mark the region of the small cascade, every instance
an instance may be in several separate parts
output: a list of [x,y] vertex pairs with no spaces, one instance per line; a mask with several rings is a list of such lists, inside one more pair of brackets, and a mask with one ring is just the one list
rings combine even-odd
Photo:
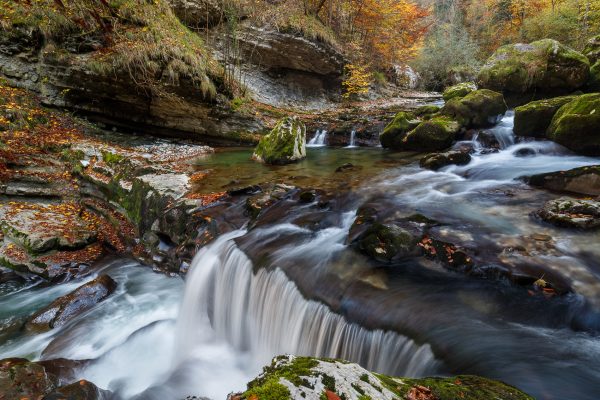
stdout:
[[514,118],[515,114],[512,110],[507,112],[497,125],[492,129],[490,131],[494,136],[500,145],[500,149],[505,149],[515,144],[515,136],[513,131],[514,125]]
[[354,148],[358,147],[355,143],[356,130],[353,129],[351,132],[350,138],[350,142],[348,146],[345,148]]
[[322,147],[326,146],[327,130],[317,130],[314,137],[308,142],[307,147]]
[[[306,300],[282,271],[261,269],[254,273],[252,263],[232,239],[245,233],[238,231],[219,238],[215,243],[200,251],[193,261],[187,280],[183,305],[178,319],[176,365],[185,362],[194,351],[195,342],[202,341],[204,336],[214,334],[220,340],[225,340],[237,350],[248,355],[247,359],[258,367],[267,363],[276,355],[285,354],[338,358],[356,362],[371,370],[403,376],[419,376],[436,372],[438,366],[429,345],[418,345],[410,339],[395,333],[378,330],[371,331],[349,322],[319,302]],[[205,332],[208,320],[214,332]]]

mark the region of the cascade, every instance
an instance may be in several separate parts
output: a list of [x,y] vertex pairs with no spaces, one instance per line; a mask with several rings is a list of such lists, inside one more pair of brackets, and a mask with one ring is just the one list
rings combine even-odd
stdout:
[[314,137],[308,142],[307,147],[322,147],[326,146],[326,142],[327,132],[326,130],[317,130]]

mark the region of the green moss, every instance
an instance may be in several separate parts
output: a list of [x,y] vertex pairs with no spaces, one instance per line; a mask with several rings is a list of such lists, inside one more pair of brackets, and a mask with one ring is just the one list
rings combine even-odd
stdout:
[[300,160],[306,157],[306,126],[296,117],[286,117],[279,121],[273,130],[262,138],[255,150],[253,157],[257,160],[270,164],[285,164]]
[[122,155],[106,151],[102,151],[102,157],[104,162],[110,165],[118,164],[122,162],[124,160],[124,156]]
[[588,91],[595,92],[600,92],[600,60],[594,64],[590,70],[590,79],[587,87]]
[[502,115],[508,110],[503,95],[500,93],[485,89],[481,89],[472,92],[463,98],[454,98],[447,102],[441,111],[441,114],[448,116],[460,123],[460,125],[466,128],[475,128],[486,127],[494,125],[497,121],[498,116]]
[[548,138],[570,149],[575,152],[587,155],[596,156],[600,155],[600,93],[594,93],[580,96],[560,108],[554,117],[548,129]]
[[446,102],[454,98],[462,98],[474,91],[477,90],[476,84],[472,82],[465,82],[450,87],[446,89],[443,93],[443,97]]
[[402,141],[408,132],[416,127],[420,122],[413,114],[406,112],[398,112],[395,116],[393,121],[388,124],[380,135],[380,141],[383,147],[395,149],[402,147]]
[[407,151],[428,152],[443,150],[451,146],[461,126],[454,120],[446,116],[438,116],[421,123],[406,135],[402,142],[402,149]]
[[556,112],[564,105],[575,99],[577,96],[565,96],[531,102],[525,105],[514,108],[515,110],[514,133],[519,136],[537,137],[542,138],[546,136],[546,132]]
[[589,59],[592,64],[597,63],[600,59],[600,35],[591,38],[587,43],[582,53]]
[[[287,356],[282,356],[274,359],[271,366],[265,367],[261,376],[248,384],[248,388],[242,397],[247,400],[253,395],[257,395],[260,400],[279,399],[285,399],[290,397],[290,393],[286,387],[279,383],[282,378],[298,387],[302,387],[312,388],[312,385],[308,382],[307,378],[313,375],[312,371],[318,364],[317,359],[306,357],[295,357],[291,363],[286,363]],[[282,397],[277,397],[268,393],[273,393]],[[277,365],[281,362],[280,366]]]

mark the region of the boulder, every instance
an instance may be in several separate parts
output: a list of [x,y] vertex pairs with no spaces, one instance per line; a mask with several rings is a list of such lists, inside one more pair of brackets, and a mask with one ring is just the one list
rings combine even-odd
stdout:
[[418,117],[421,118],[425,119],[429,119],[436,114],[441,110],[441,107],[434,105],[424,105],[426,106],[421,106],[412,111],[413,114]]
[[426,400],[453,400],[457,399],[472,400],[491,399],[514,400],[533,400],[533,398],[513,387],[503,383],[475,376],[464,375],[446,378],[397,378],[371,372],[358,365],[341,360],[324,359],[290,356],[279,356],[274,359],[270,366],[266,366],[260,376],[248,383],[246,392],[230,395],[229,399],[247,400],[254,399],[288,399],[292,400],[315,399],[403,399]]
[[588,79],[590,63],[584,55],[552,39],[544,39],[527,44],[512,44],[500,47],[488,60],[480,72],[478,78],[478,83],[480,87],[502,92],[508,94],[520,95],[531,92],[544,93],[567,93],[572,92],[584,86]]
[[451,146],[457,134],[460,129],[460,125],[455,121],[445,116],[439,116],[423,122],[419,124],[416,128],[406,134],[400,145],[400,150],[423,152],[430,152],[443,150]]
[[485,89],[481,89],[472,92],[462,98],[454,98],[447,102],[445,106],[442,108],[441,113],[451,117],[460,123],[465,128],[479,128],[493,126],[498,122],[499,117],[503,115],[508,110],[502,94],[500,93]]
[[471,160],[471,156],[468,152],[462,151],[450,151],[448,152],[431,154],[422,158],[420,161],[420,166],[423,168],[432,170],[436,171],[440,169],[449,165],[467,165]]
[[592,156],[596,156],[600,155],[600,93],[581,95],[560,108],[553,118],[547,132],[547,137],[577,153]]
[[42,365],[18,358],[0,360],[0,399],[41,399],[44,395],[48,393],[58,386],[58,379],[53,375],[48,373]]
[[588,83],[587,90],[591,92],[600,92],[600,60],[599,60],[591,67],[590,72],[590,79]]
[[187,26],[194,29],[211,27],[220,22],[224,17],[223,11],[221,7],[221,2],[214,0],[166,0],[177,17]]
[[583,53],[589,60],[592,65],[600,60],[600,35],[597,35],[589,40],[584,48]]
[[296,117],[286,117],[279,121],[273,130],[262,138],[257,146],[253,155],[254,160],[268,164],[282,165],[292,163],[306,158],[306,126]]
[[514,133],[519,136],[542,138],[546,138],[546,132],[556,112],[564,105],[575,99],[576,95],[559,97],[530,102],[530,103],[515,108]]
[[92,308],[99,303],[103,301],[116,290],[117,284],[109,275],[103,275],[83,285],[72,292],[55,300],[51,304],[37,312],[29,319],[26,325],[27,329],[33,331],[46,331],[63,325],[78,315]]
[[472,82],[464,82],[450,87],[446,89],[443,93],[443,98],[446,102],[454,98],[462,98],[474,91],[477,90],[477,85]]
[[112,394],[108,391],[100,389],[93,383],[85,380],[80,380],[80,381],[67,385],[58,388],[45,396],[42,400],[108,400],[112,398]]
[[552,200],[546,203],[542,209],[538,210],[535,214],[543,220],[559,227],[575,228],[587,230],[600,227],[600,202],[593,200],[578,200],[570,198],[559,198],[561,199]]
[[421,250],[418,246],[420,237],[416,236],[399,226],[392,224],[386,224],[374,223],[359,237],[356,244],[358,249],[363,253],[372,258],[379,261],[388,262],[408,257],[417,256],[421,254]]
[[583,195],[600,196],[600,165],[592,166],[578,168],[567,171],[562,171],[535,175],[525,178],[525,181],[532,186],[539,187],[554,191],[563,192],[569,192]]
[[407,133],[419,125],[420,121],[412,114],[404,111],[397,113],[392,122],[388,124],[380,135],[380,139],[381,145],[385,148],[397,149],[402,146],[402,141],[405,137]]

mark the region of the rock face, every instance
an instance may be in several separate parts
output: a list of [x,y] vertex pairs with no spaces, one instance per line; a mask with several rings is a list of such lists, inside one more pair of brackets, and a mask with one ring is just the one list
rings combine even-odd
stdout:
[[569,198],[561,198],[559,199],[550,201],[545,204],[543,208],[537,211],[536,215],[546,222],[562,227],[583,229],[586,230],[600,227],[600,202],[592,200],[577,200]]
[[426,378],[418,379],[396,378],[370,372],[356,364],[336,360],[289,356],[281,356],[275,358],[270,366],[264,368],[263,373],[249,384],[245,393],[230,396],[227,400],[274,399],[282,400],[325,399],[333,400],[340,399],[379,399],[383,400],[402,399],[427,400],[454,400],[458,398],[468,400],[496,399],[509,400],[533,400],[531,397],[515,388],[500,382],[474,376],[460,376],[449,378]]
[[467,165],[471,160],[471,156],[468,152],[462,151],[451,151],[443,153],[437,153],[426,156],[420,160],[420,167],[436,171],[440,169],[449,165]]
[[588,79],[590,65],[588,59],[582,54],[569,48],[554,40],[545,39],[528,44],[512,44],[501,47],[490,57],[480,72],[478,79],[479,86],[507,94],[520,95],[531,92],[565,94],[576,90],[584,86]]
[[173,11],[178,18],[190,28],[204,28],[211,27],[218,23],[224,18],[223,11],[219,2],[215,0],[167,0]]
[[55,328],[63,325],[76,316],[90,309],[107,298],[117,288],[117,283],[107,275],[103,275],[80,287],[74,291],[64,296],[57,299],[49,305],[32,316],[26,325],[28,330],[37,331],[43,331]]
[[279,121],[275,127],[269,134],[264,136],[260,141],[254,152],[253,159],[268,164],[273,164],[278,165],[292,163],[306,158],[306,126],[296,117],[286,117]]
[[540,187],[554,191],[564,192],[568,192],[585,195],[600,196],[600,166],[591,166],[589,167],[583,167],[567,171],[563,171],[536,175],[526,178],[527,183],[533,186]]
[[589,40],[584,49],[583,54],[588,57],[591,64],[593,64],[600,60],[600,35],[597,35]]
[[565,96],[536,101],[515,108],[514,133],[519,136],[542,138],[546,138],[546,132],[555,114],[561,107],[575,99],[576,96]]
[[450,87],[443,91],[443,98],[446,102],[454,98],[462,98],[474,91],[477,90],[477,85],[472,82],[464,82]]
[[456,97],[447,102],[441,111],[442,114],[447,115],[453,118],[466,128],[479,128],[492,126],[496,124],[500,116],[504,115],[508,108],[507,107],[502,94],[500,93],[485,89],[481,89],[472,92],[462,98]]
[[547,132],[548,138],[564,146],[577,153],[593,156],[600,156],[600,93],[594,93],[580,96],[560,108],[553,118]]

